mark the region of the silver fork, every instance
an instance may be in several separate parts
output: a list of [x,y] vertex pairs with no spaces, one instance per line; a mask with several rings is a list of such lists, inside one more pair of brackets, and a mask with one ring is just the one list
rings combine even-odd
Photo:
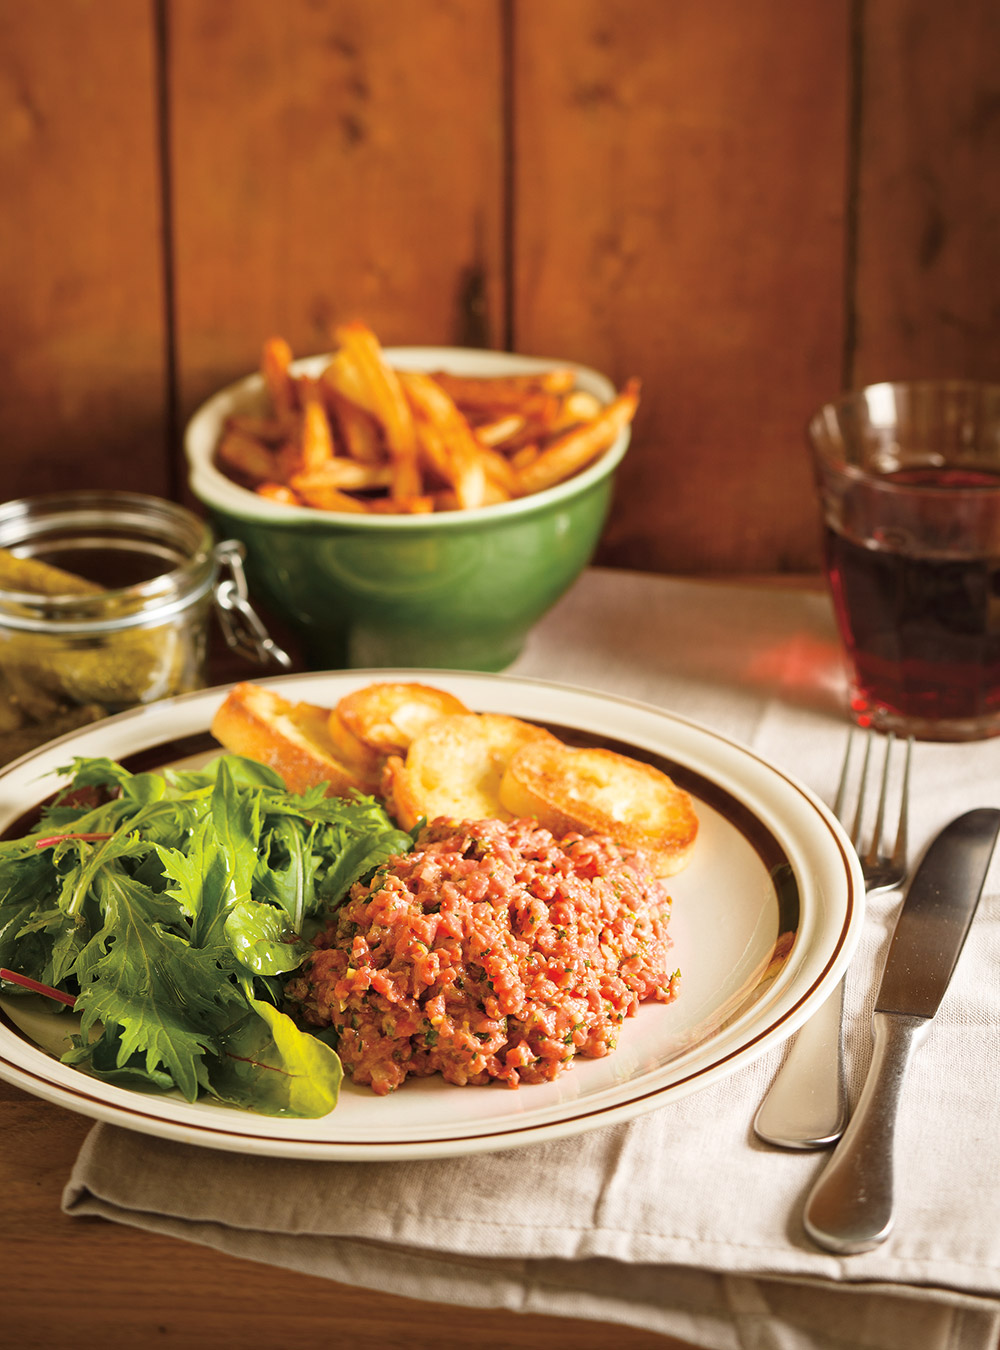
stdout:
[[[842,1035],[844,980],[840,980],[834,992],[798,1033],[785,1060],[755,1116],[754,1132],[763,1142],[792,1149],[817,1149],[836,1142],[846,1125],[848,1108],[844,1068]],[[867,893],[895,888],[906,878],[909,785],[913,738],[907,738],[896,836],[890,852],[883,842],[894,734],[887,734],[876,818],[867,850],[861,851],[867,784],[875,733],[868,732],[852,824],[845,820],[853,733],[849,734],[834,810],[849,831],[852,845],[858,851]]]

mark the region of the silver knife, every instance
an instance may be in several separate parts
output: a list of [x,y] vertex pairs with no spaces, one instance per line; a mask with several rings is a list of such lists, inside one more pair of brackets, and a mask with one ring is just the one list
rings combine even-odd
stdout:
[[910,883],[889,948],[872,1022],[874,1054],[859,1102],[845,1132],[805,1203],[804,1227],[815,1244],[840,1255],[869,1251],[887,1238],[893,1223],[893,1134],[905,1072],[915,1049],[925,1036],[952,977],[976,909],[1000,829],[1000,809],[981,808],[966,813],[944,828],[932,843]]

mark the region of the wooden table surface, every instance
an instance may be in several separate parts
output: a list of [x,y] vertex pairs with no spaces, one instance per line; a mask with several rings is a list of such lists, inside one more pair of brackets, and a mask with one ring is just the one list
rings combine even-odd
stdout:
[[66,1217],[60,1210],[61,1194],[91,1121],[0,1082],[0,1345],[23,1350],[74,1350],[81,1343],[102,1350],[129,1350],[133,1347],[184,1345],[185,1350],[213,1350],[242,1344],[261,1350],[333,1350],[341,1345],[363,1350],[541,1350],[678,1350],[683,1343],[648,1332],[582,1321],[436,1305],[373,1292],[235,1258],[208,1248],[99,1219]]

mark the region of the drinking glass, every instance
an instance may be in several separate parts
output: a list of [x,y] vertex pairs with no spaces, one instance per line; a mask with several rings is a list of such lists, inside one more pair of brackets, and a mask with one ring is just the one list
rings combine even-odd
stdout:
[[849,667],[851,709],[858,723],[927,740],[974,740],[1000,734],[1000,386],[964,381],[878,383],[847,394],[819,409],[807,427],[820,504],[825,570]]

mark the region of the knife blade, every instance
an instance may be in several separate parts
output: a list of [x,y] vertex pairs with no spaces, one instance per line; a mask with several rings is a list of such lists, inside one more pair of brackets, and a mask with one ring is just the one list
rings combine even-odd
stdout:
[[1000,829],[1000,809],[978,808],[962,815],[945,827],[933,842],[911,880],[890,942],[872,1021],[873,1057],[858,1104],[845,1132],[806,1200],[804,1230],[817,1245],[841,1255],[869,1251],[887,1238],[893,1225],[894,1185],[894,1130],[906,1071],[915,1050],[926,1035],[951,980],[975,913]]

